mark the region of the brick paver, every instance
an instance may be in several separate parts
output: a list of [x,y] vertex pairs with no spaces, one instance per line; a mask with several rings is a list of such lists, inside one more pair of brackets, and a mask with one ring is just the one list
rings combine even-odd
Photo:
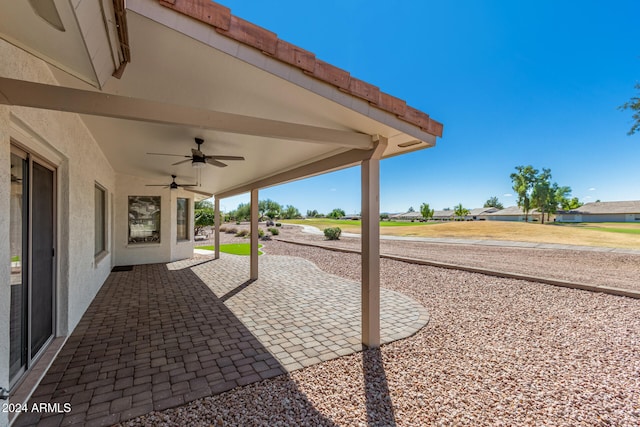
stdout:
[[[13,425],[109,425],[156,410],[171,408],[190,401],[345,355],[360,350],[360,284],[324,273],[309,261],[295,257],[266,256],[260,257],[260,279],[248,282],[249,258],[223,254],[220,260],[198,258],[173,263],[135,266],[133,270],[112,273],[83,317],[28,403],[55,403],[71,405],[71,412],[58,411],[22,414]],[[381,326],[383,343],[411,335],[428,322],[427,312],[418,303],[403,295],[382,288],[381,293]]]

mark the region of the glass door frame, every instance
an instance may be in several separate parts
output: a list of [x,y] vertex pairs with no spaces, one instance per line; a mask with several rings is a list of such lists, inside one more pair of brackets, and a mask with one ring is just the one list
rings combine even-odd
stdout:
[[[46,350],[55,337],[57,330],[56,318],[57,298],[57,185],[57,168],[49,162],[19,145],[12,138],[10,149],[10,153],[17,156],[26,162],[27,173],[23,175],[25,182],[23,180],[23,192],[22,200],[27,202],[26,209],[23,205],[22,222],[22,231],[21,235],[23,240],[21,252],[26,261],[22,263],[22,282],[26,281],[26,295],[22,295],[22,315],[23,328],[26,328],[26,333],[22,332],[22,351],[26,348],[26,358],[19,370],[10,377],[10,389],[17,385],[33,365]],[[32,338],[31,329],[33,313],[32,309],[33,245],[33,217],[32,213],[33,199],[32,185],[33,181],[33,166],[34,162],[52,172],[52,238],[53,246],[51,280],[52,297],[51,301],[52,307],[51,334],[34,355],[32,349]],[[26,198],[23,193],[27,191]]]

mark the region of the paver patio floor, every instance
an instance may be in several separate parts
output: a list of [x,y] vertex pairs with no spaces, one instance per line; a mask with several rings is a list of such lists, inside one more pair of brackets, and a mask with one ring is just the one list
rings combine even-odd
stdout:
[[[66,343],[28,403],[70,403],[71,412],[24,413],[14,425],[109,425],[156,410],[161,410],[361,350],[360,337],[360,284],[324,273],[309,261],[300,258],[268,255],[260,257],[260,279],[248,282],[249,258],[223,254],[220,260],[199,258],[172,263],[134,266],[132,270],[112,273]],[[413,334],[427,323],[428,315],[423,307],[408,297],[386,289],[381,289],[381,322],[382,342],[387,343]]]

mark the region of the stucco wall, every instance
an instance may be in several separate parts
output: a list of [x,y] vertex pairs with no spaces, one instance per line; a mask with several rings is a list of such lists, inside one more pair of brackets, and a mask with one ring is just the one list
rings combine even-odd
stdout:
[[[8,236],[9,199],[8,192],[10,163],[8,157],[11,138],[33,154],[41,157],[57,166],[57,297],[57,335],[64,336],[72,331],[109,274],[112,263],[112,250],[98,263],[94,263],[94,186],[97,181],[112,194],[115,190],[115,173],[90,133],[78,115],[74,114],[19,107],[1,107],[0,112],[0,229],[2,236]],[[49,68],[44,62],[0,39],[0,76],[52,84],[57,84]],[[8,336],[5,337],[9,322],[9,310],[1,309],[0,314],[0,360],[8,360]],[[8,266],[1,262],[0,275],[3,285],[0,297],[0,308],[7,304],[8,298],[4,298],[5,284],[9,282]],[[0,259],[9,260],[9,244],[6,237],[0,242]],[[8,373],[3,363],[0,369],[0,387],[8,383]]]
[[[0,361],[4,361],[0,364],[0,387],[9,388],[9,362],[4,362],[9,360],[9,331],[11,290],[10,285],[10,265],[7,261],[10,257],[9,238],[3,237],[0,241],[0,261]],[[0,236],[9,236],[9,221],[10,191],[10,172],[9,127],[9,107],[0,106]],[[8,425],[8,414],[0,410],[0,425]]]
[[[133,265],[163,262],[191,257],[193,253],[192,225],[189,232],[191,241],[177,243],[176,237],[177,197],[189,198],[190,224],[193,224],[193,194],[181,189],[176,190],[160,187],[148,187],[147,184],[157,184],[163,182],[152,182],[126,175],[117,174],[115,205],[116,226],[115,233],[115,265]],[[130,244],[128,240],[128,202],[129,196],[161,196],[160,218],[161,222],[160,243],[138,243]],[[172,180],[168,175],[165,180],[168,184]]]

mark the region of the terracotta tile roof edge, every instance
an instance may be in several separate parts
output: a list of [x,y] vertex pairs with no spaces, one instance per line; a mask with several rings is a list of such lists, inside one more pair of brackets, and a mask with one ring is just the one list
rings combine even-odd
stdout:
[[405,101],[383,92],[377,87],[354,77],[348,72],[316,58],[314,54],[281,39],[274,33],[231,14],[231,9],[209,0],[157,0],[161,5],[193,18],[211,26],[219,33],[234,40],[255,48],[278,60],[296,67],[312,77],[335,86],[340,90],[351,95],[368,101],[370,105],[393,114],[400,119],[418,127],[424,131],[438,137],[442,137],[443,131],[443,124],[430,118],[428,114],[407,105]]

